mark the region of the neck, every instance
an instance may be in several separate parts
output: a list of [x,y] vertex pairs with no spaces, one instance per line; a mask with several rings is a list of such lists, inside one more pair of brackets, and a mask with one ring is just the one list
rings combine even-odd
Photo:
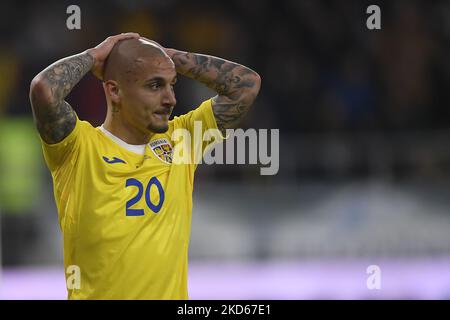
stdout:
[[105,129],[117,137],[129,144],[134,145],[140,145],[147,144],[153,134],[149,132],[144,132],[132,126],[124,121],[121,117],[117,115],[113,115],[108,111],[107,116],[103,125]]

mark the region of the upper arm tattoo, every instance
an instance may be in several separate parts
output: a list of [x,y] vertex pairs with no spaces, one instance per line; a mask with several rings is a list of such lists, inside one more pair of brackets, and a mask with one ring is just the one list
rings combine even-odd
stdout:
[[218,127],[223,133],[225,129],[236,127],[241,119],[246,114],[257,95],[259,91],[260,83],[260,79],[258,74],[249,68],[233,62],[212,56],[178,51],[171,56],[178,72],[203,83],[218,93],[218,95],[212,99],[213,110]]
[[69,103],[64,100],[57,104],[57,105],[46,108],[40,108],[39,115],[34,118],[36,118],[37,128],[43,140],[47,143],[53,144],[61,141],[70,134],[75,127],[76,123],[76,115]]
[[75,112],[69,104],[64,99],[81,79],[91,68],[93,64],[93,57],[87,53],[82,53],[61,60],[51,65],[41,72],[37,86],[41,89],[34,89],[33,84],[30,93],[30,99],[36,124],[39,132],[43,140],[48,143],[56,143],[64,139],[74,129],[76,122],[76,116]]
[[245,104],[241,102],[230,101],[222,96],[215,96],[212,101],[212,105],[213,111],[217,125],[218,129],[225,135],[225,130],[228,128],[232,128],[236,127],[242,118],[247,112],[251,104]]
[[218,71],[218,75],[214,84],[219,95],[213,98],[212,102],[212,106],[218,128],[225,134],[225,130],[229,128],[235,128],[239,123],[248,111],[259,91],[259,76],[251,70],[242,66],[225,62]]

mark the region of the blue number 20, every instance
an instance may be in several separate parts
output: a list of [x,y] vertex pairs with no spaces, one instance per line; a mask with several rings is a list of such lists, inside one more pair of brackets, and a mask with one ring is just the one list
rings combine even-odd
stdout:
[[[164,191],[160,182],[156,177],[152,177],[149,182],[146,188],[145,193],[145,199],[147,205],[153,212],[158,213],[160,210],[164,201]],[[138,192],[135,197],[126,202],[126,216],[140,216],[144,215],[144,209],[131,209],[130,207],[137,203],[141,198],[143,194],[143,184],[139,180],[132,178],[126,180],[126,187],[134,186],[138,188]],[[152,185],[154,185],[157,187],[160,199],[157,205],[153,204],[150,198],[150,190]]]

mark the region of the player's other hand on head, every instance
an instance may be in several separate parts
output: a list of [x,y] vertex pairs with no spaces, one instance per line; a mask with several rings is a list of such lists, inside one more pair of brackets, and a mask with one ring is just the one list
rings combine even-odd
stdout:
[[126,39],[137,39],[141,36],[137,33],[130,32],[128,33],[123,33],[106,38],[105,40],[95,47],[87,50],[87,51],[94,59],[94,64],[91,70],[96,77],[102,80],[103,76],[103,70],[105,62],[107,58],[114,46],[117,42]]

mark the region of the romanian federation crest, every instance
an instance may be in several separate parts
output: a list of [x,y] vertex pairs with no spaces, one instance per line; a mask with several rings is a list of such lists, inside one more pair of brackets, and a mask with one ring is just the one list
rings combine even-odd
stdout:
[[149,144],[150,148],[157,157],[163,161],[170,164],[172,163],[173,152],[173,148],[168,140],[164,138],[160,138],[150,142]]

